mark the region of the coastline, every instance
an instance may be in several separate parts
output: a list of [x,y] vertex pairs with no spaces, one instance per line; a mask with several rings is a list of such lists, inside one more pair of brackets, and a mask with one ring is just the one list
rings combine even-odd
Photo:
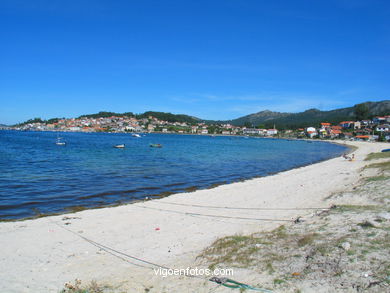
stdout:
[[[252,174],[242,174],[233,179],[231,178],[221,176],[210,181],[205,184],[193,185],[179,189],[177,188],[162,190],[155,193],[150,193],[144,198],[137,198],[125,200],[121,200],[117,202],[101,202],[97,204],[92,203],[90,206],[88,202],[82,203],[77,203],[74,205],[69,205],[62,209],[55,209],[51,211],[41,211],[39,207],[35,207],[34,213],[27,214],[23,217],[15,218],[1,218],[0,222],[10,222],[30,220],[51,216],[58,216],[75,213],[86,210],[109,208],[130,204],[163,198],[175,194],[192,192],[210,189],[223,185],[248,181],[249,180],[275,175],[279,173],[307,166],[331,159],[339,155],[335,153],[329,158],[321,158],[314,162],[304,162],[299,165],[283,168],[279,168],[279,170],[273,170],[263,174],[254,175]],[[326,143],[338,145],[346,148],[345,153],[349,153],[353,152],[352,147],[348,147],[345,143],[340,142],[325,140],[295,139],[293,140],[314,143]],[[278,140],[282,141],[292,139],[282,138],[260,137],[250,137],[253,139],[261,139]],[[211,135],[191,134],[174,134],[177,135],[202,136],[209,136]],[[236,138],[249,138],[244,136],[236,136]],[[219,135],[223,137],[230,137],[225,135]]]
[[[172,267],[184,268],[193,264],[196,256],[215,239],[229,235],[270,230],[278,226],[282,221],[290,221],[311,211],[293,210],[276,211],[272,210],[257,211],[251,210],[226,210],[211,208],[200,208],[195,205],[213,206],[283,208],[329,207],[331,203],[323,201],[331,194],[342,191],[359,181],[358,170],[366,164],[362,161],[368,153],[379,151],[389,145],[383,143],[347,142],[347,145],[357,146],[355,161],[350,162],[339,157],[271,175],[187,193],[172,194],[168,197],[113,207],[88,210],[64,215],[52,216],[30,220],[0,223],[0,243],[3,247],[1,264],[5,282],[0,285],[1,292],[58,292],[66,282],[79,278],[83,280],[99,279],[112,283],[125,282],[130,292],[139,292],[148,285],[163,289],[165,283],[176,282],[181,284],[181,290],[167,292],[185,292],[186,277],[167,279],[155,276],[152,269],[139,268],[119,260],[59,226],[61,226],[90,239],[137,257]],[[197,292],[208,292],[216,286],[205,285]],[[259,221],[260,217],[270,221]],[[219,217],[210,217],[205,215],[214,215]],[[198,286],[204,284],[198,281]]]

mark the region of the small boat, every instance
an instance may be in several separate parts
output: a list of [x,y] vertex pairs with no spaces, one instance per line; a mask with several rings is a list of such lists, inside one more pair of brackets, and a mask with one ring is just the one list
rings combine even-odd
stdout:
[[390,149],[384,149],[380,152],[390,152]]
[[65,144],[67,143],[61,140],[62,138],[61,137],[57,137],[56,143],[54,144],[61,146],[67,145]]
[[125,148],[125,144],[118,144],[120,145],[115,145],[114,148]]
[[132,134],[133,138],[134,137],[140,138],[142,136],[138,134]]
[[150,144],[150,147],[158,148],[162,148],[162,145],[160,144]]

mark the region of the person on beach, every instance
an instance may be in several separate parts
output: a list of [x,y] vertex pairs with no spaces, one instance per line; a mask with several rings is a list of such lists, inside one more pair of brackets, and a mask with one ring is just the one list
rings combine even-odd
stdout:
[[355,157],[355,156],[353,153],[351,157],[347,156],[344,152],[343,157],[343,158],[349,161],[354,161]]

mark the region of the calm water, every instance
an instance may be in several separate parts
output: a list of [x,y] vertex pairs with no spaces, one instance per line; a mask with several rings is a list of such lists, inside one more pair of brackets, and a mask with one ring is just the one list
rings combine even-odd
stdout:
[[[105,206],[128,202],[143,198],[188,190],[195,188],[207,188],[217,183],[232,182],[257,176],[263,176],[333,157],[341,154],[346,150],[342,146],[319,142],[293,141],[269,139],[231,137],[220,137],[148,134],[139,139],[127,134],[89,133],[60,133],[68,145],[59,147],[55,143],[58,133],[50,132],[26,132],[0,131],[0,219],[18,219],[32,216],[42,213],[57,213],[76,206],[90,207]],[[126,143],[126,149],[115,149],[112,145]],[[160,143],[164,148],[150,148],[149,143]]]

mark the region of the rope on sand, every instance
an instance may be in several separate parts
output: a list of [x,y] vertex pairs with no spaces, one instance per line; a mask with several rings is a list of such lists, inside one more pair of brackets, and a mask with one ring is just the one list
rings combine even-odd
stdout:
[[254,287],[240,282],[238,282],[228,278],[222,278],[214,277],[209,280],[210,281],[211,281],[226,287],[234,289],[244,289],[258,291],[266,293],[268,293],[273,292],[270,290],[266,290],[268,289]]
[[189,212],[183,212],[179,211],[162,209],[158,208],[149,207],[138,205],[133,205],[136,207],[161,211],[175,213],[182,214],[190,216],[201,216],[217,218],[235,219],[244,220],[264,221],[287,222],[292,222],[292,220],[282,219],[262,218],[239,217],[227,216],[222,215],[204,214]]
[[[145,264],[160,268],[170,270],[174,270],[166,266],[157,264],[134,256],[127,254],[107,246],[92,240],[73,231],[65,227],[64,227],[53,221],[50,222],[65,230],[75,235],[96,247],[107,252],[108,253],[124,261],[137,266],[145,268],[151,269],[149,266],[141,265],[131,262],[123,257],[126,257],[138,261]],[[223,286],[233,289],[245,289],[259,291],[267,293],[272,291],[265,289],[253,287],[249,285],[226,278],[221,278],[215,277],[209,278],[211,279],[201,277],[190,273],[185,273],[184,276],[188,277],[195,278],[216,283]]]
[[159,267],[166,269],[168,269],[167,267],[161,266],[133,256],[124,253],[97,242],[92,240],[73,231],[63,226],[62,226],[55,222],[51,221],[52,223],[65,230],[82,239],[96,247],[107,252],[108,253],[116,257],[132,264],[139,267],[148,268],[150,267],[148,267],[131,262],[129,260],[125,259],[122,257],[115,254],[114,253],[127,257],[140,262]]
[[[314,207],[294,208],[269,208],[249,207],[237,207],[217,206],[198,205],[196,204],[187,204],[171,202],[166,202],[160,201],[157,203],[162,204],[177,205],[184,206],[188,206],[202,208],[211,208],[222,209],[243,210],[272,210],[322,210],[327,210],[332,208],[332,206],[330,207]],[[151,201],[149,202],[156,203],[158,202]]]

